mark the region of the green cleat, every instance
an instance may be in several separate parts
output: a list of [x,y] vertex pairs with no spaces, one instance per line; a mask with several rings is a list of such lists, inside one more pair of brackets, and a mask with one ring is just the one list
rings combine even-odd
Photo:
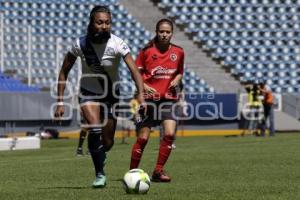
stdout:
[[98,174],[96,177],[96,178],[92,185],[94,188],[102,188],[106,186],[106,176],[102,174]]

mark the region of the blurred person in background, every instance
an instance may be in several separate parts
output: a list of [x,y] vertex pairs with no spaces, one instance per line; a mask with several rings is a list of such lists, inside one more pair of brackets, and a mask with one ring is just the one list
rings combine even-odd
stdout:
[[[266,82],[263,82],[259,84],[259,89],[264,98],[263,99],[264,117],[264,119],[262,123],[262,127],[261,131],[262,131],[261,135],[264,136],[267,126],[269,129],[269,134],[270,136],[274,136],[275,135],[274,124],[274,97],[271,88],[264,83]],[[269,126],[266,125],[268,124]]]
[[256,83],[249,83],[245,88],[247,92],[247,97],[248,99],[247,104],[247,108],[248,112],[246,114],[246,121],[244,130],[242,134],[242,136],[249,134],[257,136],[261,135],[260,134],[260,129],[259,131],[263,118],[262,113],[263,109],[262,102],[262,98],[261,93],[259,89],[259,85]]

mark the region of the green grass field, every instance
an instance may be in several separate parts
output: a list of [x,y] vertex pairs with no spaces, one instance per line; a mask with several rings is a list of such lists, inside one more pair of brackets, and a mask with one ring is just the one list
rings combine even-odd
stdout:
[[[176,142],[177,148],[172,154],[166,166],[166,170],[173,178],[171,183],[152,183],[149,193],[145,195],[129,195],[123,190],[121,180],[124,174],[128,170],[131,146],[135,139],[128,139],[128,144],[120,144],[120,139],[116,139],[114,147],[109,154],[106,169],[108,177],[108,186],[103,189],[93,189],[90,185],[94,178],[92,162],[89,156],[75,157],[75,150],[78,140],[53,140],[43,141],[41,150],[0,152],[0,200],[47,200],[68,200],[83,199],[96,200],[101,199],[105,200],[114,199],[170,199],[191,200],[195,199],[208,200],[216,199],[221,200],[280,199],[285,200],[300,199],[300,134],[282,134],[272,138],[238,137],[192,137],[178,138]],[[158,138],[152,138],[145,150],[143,159],[140,167],[151,175],[156,161],[158,145]]]

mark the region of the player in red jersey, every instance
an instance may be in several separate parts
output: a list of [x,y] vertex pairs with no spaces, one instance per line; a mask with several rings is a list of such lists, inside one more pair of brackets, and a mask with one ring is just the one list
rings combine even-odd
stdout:
[[160,143],[159,153],[155,169],[152,175],[152,181],[161,182],[170,182],[171,178],[167,175],[165,173],[163,168],[171,152],[176,128],[176,119],[179,106],[174,106],[178,99],[179,85],[183,76],[184,60],[184,52],[182,48],[171,43],[170,43],[173,33],[173,23],[167,19],[162,19],[156,23],[156,37],[147,44],[145,48],[141,50],[136,60],[136,64],[139,68],[144,81],[144,95],[147,105],[147,111],[145,120],[137,124],[138,136],[135,144],[133,145],[131,158],[130,169],[138,168],[143,152],[149,138],[151,127],[162,124],[165,135]]

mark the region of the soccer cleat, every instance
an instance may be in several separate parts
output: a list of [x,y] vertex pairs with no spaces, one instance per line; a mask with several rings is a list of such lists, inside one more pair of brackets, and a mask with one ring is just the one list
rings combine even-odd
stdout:
[[76,155],[79,156],[83,156],[84,154],[82,148],[78,148],[76,152]]
[[94,188],[102,188],[106,186],[106,176],[102,174],[98,174],[92,185]]
[[166,176],[165,172],[162,170],[158,171],[154,171],[152,175],[152,181],[155,182],[170,182],[171,180],[171,176],[170,178],[167,174]]

